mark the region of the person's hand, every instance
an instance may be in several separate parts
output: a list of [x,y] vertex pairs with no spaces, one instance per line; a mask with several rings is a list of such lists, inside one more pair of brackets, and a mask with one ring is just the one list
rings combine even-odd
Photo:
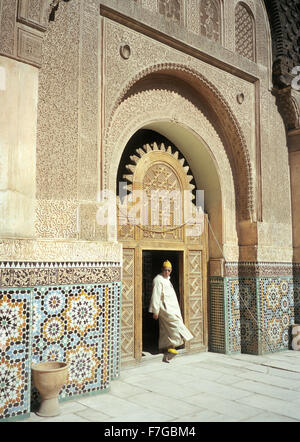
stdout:
[[158,319],[158,314],[153,314],[153,319],[156,320]]

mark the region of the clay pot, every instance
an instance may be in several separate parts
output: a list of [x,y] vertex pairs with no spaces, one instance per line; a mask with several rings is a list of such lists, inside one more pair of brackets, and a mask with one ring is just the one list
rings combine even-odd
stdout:
[[59,393],[64,384],[66,383],[68,375],[68,363],[50,361],[36,364],[32,366],[33,383],[41,395],[42,401],[39,410],[36,414],[46,417],[51,417],[59,415],[60,411],[58,399]]

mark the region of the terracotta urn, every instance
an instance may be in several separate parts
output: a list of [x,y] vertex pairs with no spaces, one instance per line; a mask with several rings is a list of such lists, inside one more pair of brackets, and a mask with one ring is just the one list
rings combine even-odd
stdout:
[[41,395],[42,401],[39,410],[37,414],[44,417],[51,417],[59,415],[60,411],[58,399],[59,393],[61,389],[67,381],[68,373],[68,364],[63,362],[48,361],[36,364],[32,366],[33,383]]

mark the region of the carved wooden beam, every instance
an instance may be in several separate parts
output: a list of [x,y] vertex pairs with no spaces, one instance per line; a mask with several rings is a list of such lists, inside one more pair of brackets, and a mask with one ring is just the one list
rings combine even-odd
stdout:
[[299,87],[295,88],[295,76],[293,73],[294,69],[300,66],[300,53],[299,49],[300,43],[300,0],[264,0],[268,13],[271,28],[273,52],[273,83],[274,87],[273,92],[276,97],[277,106],[285,124],[287,133],[300,129],[300,92]]

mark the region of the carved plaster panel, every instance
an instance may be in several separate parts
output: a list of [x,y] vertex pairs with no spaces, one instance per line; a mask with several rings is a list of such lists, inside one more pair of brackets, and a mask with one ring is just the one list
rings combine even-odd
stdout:
[[18,21],[26,24],[31,27],[35,27],[43,31],[46,31],[49,21],[49,17],[51,10],[50,6],[51,4],[51,0],[19,0],[18,5],[18,16],[17,14]]
[[43,57],[39,80],[38,124],[37,133],[37,198],[47,200],[60,200],[85,201],[96,200],[99,187],[99,119],[99,62],[98,58],[99,50],[98,22],[99,18],[99,0],[61,2],[56,14],[55,21],[50,24],[43,43]]
[[236,6],[235,15],[235,48],[236,52],[245,57],[255,62],[255,24],[254,19],[251,13],[248,8],[241,3]]
[[41,67],[42,55],[42,46],[44,34],[48,27],[50,14],[54,4],[53,0],[0,0],[0,53],[17,59],[23,62],[31,64],[37,67]]
[[56,14],[56,20],[50,24],[44,39],[42,67],[39,74],[39,92],[37,138],[37,198],[48,200],[77,200],[78,170],[79,116],[79,59],[80,25],[80,2],[72,1],[68,3],[61,3],[60,7]]
[[160,14],[164,16],[166,20],[172,20],[178,23],[183,23],[183,13],[184,1],[182,0],[158,0],[158,10]]
[[200,26],[201,34],[211,40],[221,42],[221,25],[222,27],[221,18],[221,5],[219,0],[200,0]]
[[70,201],[36,200],[36,235],[40,238],[72,238],[76,239],[78,235],[77,228],[77,208],[78,204],[74,201]]
[[121,262],[122,245],[116,243],[84,241],[64,241],[30,240],[14,240],[4,239],[0,241],[0,261],[15,261],[22,262],[26,261],[49,262],[95,262],[102,261]]
[[27,29],[23,29],[19,27],[17,32],[18,44],[18,50],[17,54],[20,59],[33,63],[31,64],[40,65],[42,53],[42,47],[43,41],[40,35],[37,35],[37,31],[33,30],[28,31]]
[[[210,80],[219,90],[229,104],[237,118],[245,136],[250,155],[251,161],[255,162],[255,133],[251,121],[255,121],[254,112],[255,89],[253,84],[232,75],[194,58],[178,52],[164,45],[155,42],[133,31],[128,30],[122,26],[112,23],[105,22],[105,39],[106,43],[105,52],[106,65],[105,112],[106,118],[105,125],[107,128],[110,122],[108,120],[117,101],[121,99],[123,89],[124,85],[128,85],[137,74],[151,66],[163,64],[164,62],[173,63],[180,63],[194,69]],[[130,61],[120,61],[119,50],[119,46],[122,41],[130,42],[132,53]],[[244,93],[245,99],[242,105],[238,104],[236,98],[240,91]]]
[[86,0],[82,3],[81,20],[81,41],[79,57],[79,114],[80,118],[79,127],[79,150],[78,163],[79,167],[78,174],[78,198],[85,200],[96,200],[99,186],[98,170],[99,168],[99,151],[98,128],[100,117],[98,113],[99,105],[99,97],[98,93],[99,85],[99,59],[98,61],[99,47],[98,23],[99,15],[99,0]]
[[106,226],[99,225],[97,221],[97,213],[99,206],[95,203],[81,203],[79,207],[79,238],[83,240],[87,240],[92,241],[98,240],[106,241]]
[[157,13],[158,11],[158,5],[157,0],[141,0],[142,7],[149,10],[154,13]]
[[186,23],[188,30],[192,32],[197,35],[198,34],[199,36],[200,32],[200,23],[198,14],[195,13],[195,11],[199,10],[199,1],[201,0],[191,0],[187,3],[186,8]]
[[0,0],[0,52],[3,54],[7,54],[13,56],[14,52],[15,28],[17,4],[17,0],[9,0],[11,1],[4,0]]
[[[252,171],[252,178],[255,183],[256,148],[255,143],[255,86],[248,82],[193,58],[185,55],[163,45],[149,40],[148,38],[127,29],[122,26],[105,22],[105,39],[106,43],[105,54],[106,77],[105,114],[107,118],[105,122],[106,130],[106,140],[108,139],[109,131],[112,127],[111,115],[115,112],[119,104],[135,81],[143,77],[143,72],[148,73],[155,72],[155,68],[162,67],[167,56],[169,69],[172,69],[172,61],[175,66],[182,66],[182,70],[189,69],[193,69],[195,73],[210,79],[210,83],[215,89],[215,95],[221,94],[229,104],[224,107],[232,110],[241,128],[240,132],[245,139],[245,156],[249,155],[249,167]],[[120,61],[119,46],[122,41],[130,42],[132,54],[129,60]],[[149,118],[150,122],[157,112],[163,113],[163,104],[156,103],[155,110]],[[242,92],[245,98],[242,104],[237,103],[237,96]],[[104,158],[104,181],[107,186],[107,180],[105,176],[108,164]],[[218,109],[218,115],[222,115],[225,109]],[[131,114],[132,122],[136,111],[132,109]],[[238,141],[231,141],[231,145],[236,145]],[[253,203],[255,206],[255,196],[253,196]],[[182,111],[180,116],[178,122],[182,117]],[[247,191],[253,191],[250,187]],[[124,90],[121,94],[119,89]],[[154,61],[158,65],[153,65]]]
[[[234,24],[235,20],[235,8],[239,0],[222,1],[218,0],[185,0],[180,8],[184,16],[179,23],[174,17],[174,12],[168,12],[172,18],[167,18],[168,14],[167,9],[172,11],[173,0],[152,0],[152,8],[148,4],[149,0],[141,0],[124,2],[119,0],[102,0],[101,7],[101,14],[119,22],[123,24],[127,24],[134,29],[138,28],[140,23],[145,24],[152,30],[147,34],[156,37],[156,30],[190,46],[210,54],[249,71],[254,67],[252,63],[248,63],[248,59],[242,60],[238,57],[232,57],[235,50]],[[268,35],[269,31],[268,18],[261,0],[244,0],[243,3],[250,9],[254,16],[256,32],[256,39],[258,43],[257,62],[265,66],[269,65],[271,47]],[[218,46],[211,43],[216,41],[230,51],[225,53],[218,44]],[[161,5],[161,16],[153,9]],[[127,16],[132,23],[128,24]],[[118,13],[123,14],[122,19]],[[114,11],[118,11],[117,16]]]

